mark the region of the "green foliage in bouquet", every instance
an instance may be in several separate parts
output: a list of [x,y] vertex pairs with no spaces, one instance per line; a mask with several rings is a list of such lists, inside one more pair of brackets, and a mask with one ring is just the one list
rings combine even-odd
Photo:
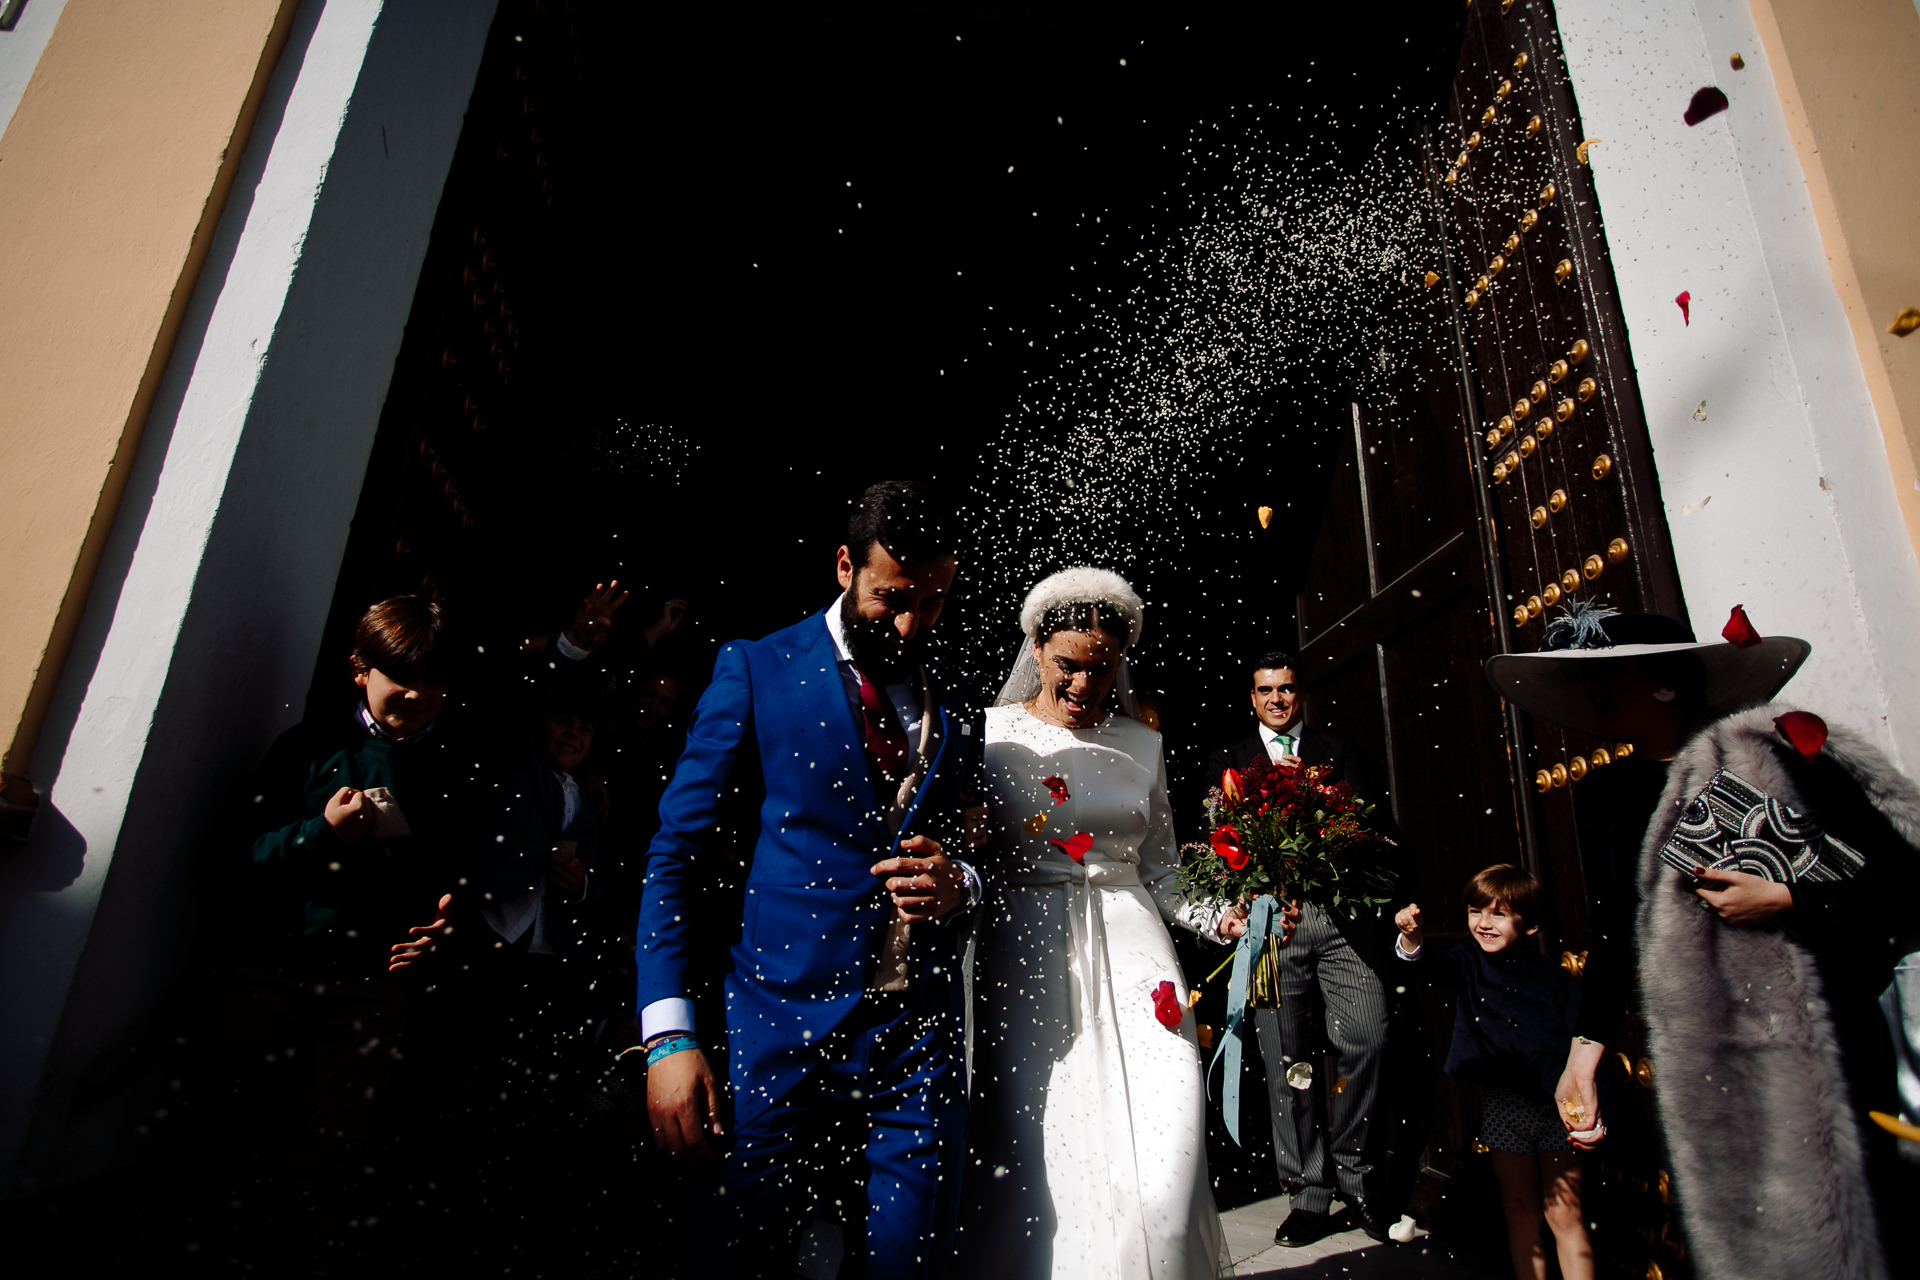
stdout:
[[1375,806],[1358,799],[1347,782],[1327,782],[1325,766],[1284,766],[1260,760],[1243,771],[1227,770],[1207,801],[1214,824],[1207,843],[1187,844],[1178,877],[1190,900],[1230,904],[1273,893],[1283,899],[1312,898],[1344,913],[1375,913],[1393,899],[1394,877],[1380,856],[1391,842],[1366,830],[1362,823]]

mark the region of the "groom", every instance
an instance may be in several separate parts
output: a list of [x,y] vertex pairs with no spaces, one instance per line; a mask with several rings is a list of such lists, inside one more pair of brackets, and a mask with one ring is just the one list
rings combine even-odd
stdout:
[[938,1277],[955,1229],[966,1117],[958,915],[979,902],[980,878],[958,859],[978,775],[982,734],[976,698],[924,653],[925,633],[938,621],[957,572],[951,519],[917,483],[886,481],[863,494],[836,559],[842,596],[816,616],[762,639],[723,647],[659,814],[637,930],[638,1000],[648,1063],[648,1108],[657,1144],[670,1153],[710,1159],[707,1139],[723,1133],[714,1078],[699,1043],[716,1029],[693,1026],[689,974],[696,932],[716,927],[702,907],[721,874],[709,843],[725,796],[738,784],[758,790],[760,829],[745,887],[742,927],[725,993],[734,1129],[718,1202],[724,1274],[792,1276],[799,1235],[810,1212],[808,1168],[830,1177],[848,1167],[865,1176],[865,1208],[847,1219],[848,1275]]

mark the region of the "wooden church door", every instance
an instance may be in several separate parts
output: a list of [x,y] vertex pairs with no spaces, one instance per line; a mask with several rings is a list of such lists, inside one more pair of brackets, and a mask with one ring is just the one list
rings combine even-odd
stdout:
[[[1534,651],[1557,607],[1576,597],[1630,612],[1685,613],[1572,90],[1548,0],[1472,0],[1446,116],[1420,146],[1427,261],[1385,305],[1392,316],[1376,367],[1398,371],[1372,380],[1357,398],[1298,608],[1302,676],[1313,690],[1315,720],[1356,739],[1385,761],[1394,809],[1418,866],[1409,893],[1449,914],[1464,881],[1480,867],[1506,860],[1530,866],[1548,884],[1569,968],[1587,947],[1587,895],[1573,817],[1581,782],[1632,745],[1590,740],[1526,716],[1495,695],[1480,669],[1492,653]],[[1589,1165],[1589,1216],[1603,1270],[1652,1278],[1685,1274],[1684,1248],[1671,1221],[1638,1028],[1629,1027],[1608,1057],[1618,1093],[1609,1143]],[[1431,1148],[1448,1165],[1471,1140],[1472,1112],[1458,1099],[1436,1115]]]

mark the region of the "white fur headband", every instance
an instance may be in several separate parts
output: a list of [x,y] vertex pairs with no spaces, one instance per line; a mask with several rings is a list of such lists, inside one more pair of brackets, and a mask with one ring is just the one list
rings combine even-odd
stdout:
[[1133,647],[1142,633],[1144,603],[1126,580],[1110,570],[1081,566],[1060,571],[1044,579],[1031,590],[1023,606],[1020,617],[1023,630],[1030,638],[1035,636],[1046,612],[1055,607],[1083,603],[1104,606],[1123,616],[1127,622],[1127,647]]

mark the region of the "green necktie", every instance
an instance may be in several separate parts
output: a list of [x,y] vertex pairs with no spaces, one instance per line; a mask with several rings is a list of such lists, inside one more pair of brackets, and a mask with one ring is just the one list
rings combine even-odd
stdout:
[[1293,754],[1293,744],[1295,740],[1292,736],[1283,734],[1276,734],[1276,740],[1281,749],[1281,756]]

